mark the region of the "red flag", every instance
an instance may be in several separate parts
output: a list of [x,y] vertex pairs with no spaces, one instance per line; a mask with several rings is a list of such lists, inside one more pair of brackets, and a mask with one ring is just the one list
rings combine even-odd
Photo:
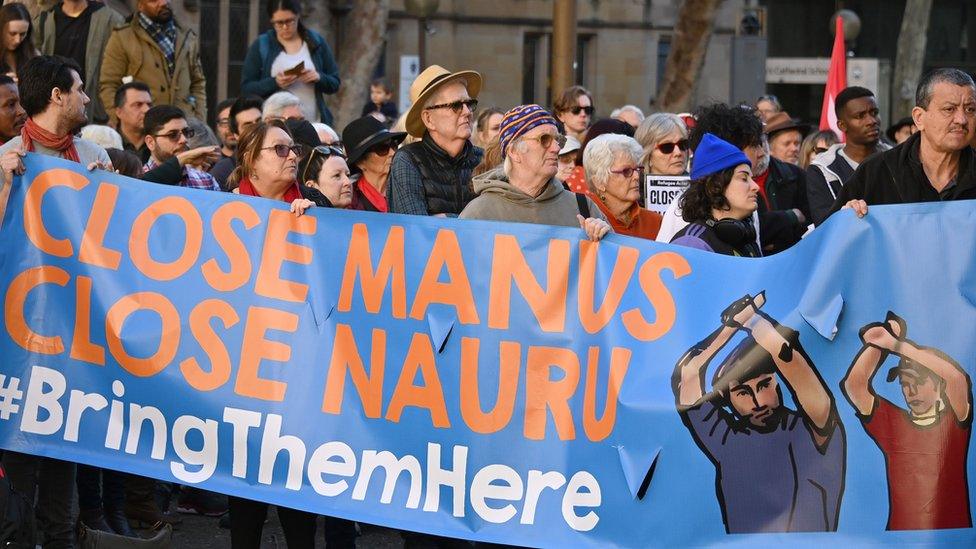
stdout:
[[834,108],[836,96],[847,86],[846,79],[846,50],[843,29],[843,19],[837,16],[835,26],[835,36],[824,96],[820,121],[820,129],[825,130],[829,129],[834,131],[843,143],[846,140],[842,131],[838,128],[837,119]]

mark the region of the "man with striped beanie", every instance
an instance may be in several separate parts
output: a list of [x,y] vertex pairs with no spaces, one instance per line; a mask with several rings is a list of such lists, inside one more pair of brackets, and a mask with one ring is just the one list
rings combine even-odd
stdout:
[[558,155],[567,138],[558,132],[555,118],[539,105],[532,104],[515,107],[504,114],[500,127],[499,140],[504,168],[490,171],[474,179],[473,185],[478,197],[471,201],[460,214],[460,218],[543,224],[563,226],[580,226],[590,240],[599,240],[612,230],[599,208],[586,197],[566,190],[554,177],[558,168]]

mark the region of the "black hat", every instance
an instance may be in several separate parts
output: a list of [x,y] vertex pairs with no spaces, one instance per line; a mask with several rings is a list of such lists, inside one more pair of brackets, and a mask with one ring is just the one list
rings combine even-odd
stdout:
[[287,120],[285,123],[292,136],[295,143],[305,146],[307,149],[311,149],[322,144],[314,127],[308,120]]
[[893,143],[895,143],[895,135],[902,127],[914,125],[914,121],[913,118],[909,116],[901,119],[896,122],[887,129],[885,133],[889,140]]
[[383,123],[372,116],[368,115],[353,121],[346,126],[342,133],[342,140],[346,148],[350,169],[354,166],[365,154],[373,146],[392,139],[397,145],[405,139],[407,132],[390,132]]

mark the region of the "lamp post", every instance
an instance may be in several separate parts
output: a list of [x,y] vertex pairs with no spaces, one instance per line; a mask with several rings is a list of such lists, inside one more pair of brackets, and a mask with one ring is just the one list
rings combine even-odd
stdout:
[[836,18],[840,17],[842,21],[842,26],[844,34],[844,38],[848,57],[852,57],[854,45],[861,29],[861,21],[859,16],[853,11],[849,9],[840,9],[832,15],[829,26],[831,35],[835,34],[835,24]]
[[555,0],[553,4],[552,66],[551,83],[550,88],[553,102],[563,90],[575,83],[575,75],[574,66],[576,55],[576,0]]
[[436,12],[439,6],[439,0],[405,0],[404,5],[406,12],[411,15],[418,18],[418,50],[419,64],[422,71],[426,65],[426,35],[427,19]]

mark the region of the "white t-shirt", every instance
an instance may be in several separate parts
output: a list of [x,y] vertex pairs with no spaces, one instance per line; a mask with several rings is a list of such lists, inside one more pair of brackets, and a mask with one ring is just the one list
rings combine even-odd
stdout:
[[[300,50],[292,55],[283,50],[274,60],[271,67],[271,77],[275,77],[279,73],[287,70],[295,66],[300,62],[304,62],[304,70],[315,70],[309,51],[307,42],[303,42]],[[285,90],[297,96],[302,102],[302,110],[307,120],[316,122],[320,118],[317,110],[316,95],[314,84],[296,81]]]

